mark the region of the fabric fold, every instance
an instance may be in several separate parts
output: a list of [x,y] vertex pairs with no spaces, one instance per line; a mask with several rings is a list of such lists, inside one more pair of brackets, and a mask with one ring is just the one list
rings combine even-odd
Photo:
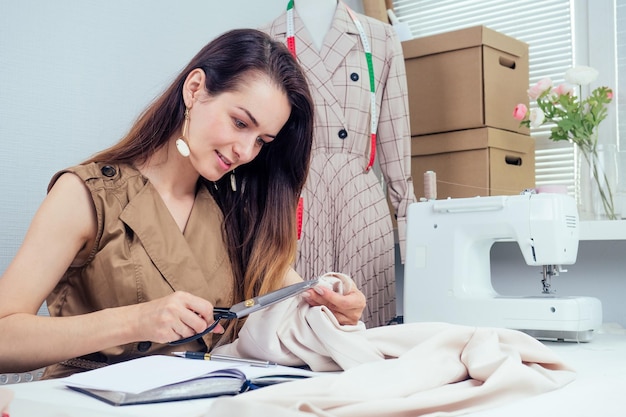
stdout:
[[310,416],[452,416],[490,407],[557,389],[571,382],[576,374],[546,346],[524,333],[515,330],[464,326],[445,323],[412,323],[366,329],[362,322],[354,326],[341,326],[326,307],[311,307],[305,302],[293,299],[250,316],[236,341],[217,350],[222,353],[272,360],[285,365],[307,365],[317,371],[342,371],[323,376],[261,389],[230,398],[217,399],[206,415],[214,417],[237,415],[242,417],[262,414],[293,417]]

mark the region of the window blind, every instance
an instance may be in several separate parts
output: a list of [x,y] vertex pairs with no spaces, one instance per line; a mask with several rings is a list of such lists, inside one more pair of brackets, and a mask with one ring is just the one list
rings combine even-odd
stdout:
[[621,150],[626,149],[626,94],[623,93],[626,92],[626,0],[618,0],[616,3],[616,29],[617,51],[617,103],[618,127]]
[[[479,2],[474,0],[393,0],[394,12],[401,21],[408,23],[414,37],[421,37],[479,25],[484,25],[499,32],[529,44],[529,84],[532,85],[544,77],[550,77],[555,85],[564,82],[564,72],[573,65],[573,11],[569,0],[549,0],[528,2],[524,0],[484,0]],[[573,145],[566,142],[555,142],[548,139],[550,126],[530,130],[536,144],[536,185],[558,184],[567,185],[569,193],[574,194],[575,182],[575,162]]]

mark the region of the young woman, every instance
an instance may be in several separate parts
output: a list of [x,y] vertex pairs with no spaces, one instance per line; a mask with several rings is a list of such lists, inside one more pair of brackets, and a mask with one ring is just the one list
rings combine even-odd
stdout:
[[[201,49],[169,88],[144,112],[121,142],[75,167],[56,173],[18,253],[0,280],[0,372],[19,372],[47,366],[45,377],[56,377],[144,355],[183,350],[205,351],[234,339],[241,324],[233,322],[187,344],[172,346],[167,343],[204,331],[213,321],[213,306],[226,306],[301,280],[291,268],[296,248],[296,207],[307,173],[311,149],[313,107],[304,74],[287,49],[259,31],[242,29],[225,33]],[[342,324],[357,323],[366,301],[358,289],[344,296],[324,290],[308,292],[306,298],[311,305],[327,305]],[[39,307],[46,299],[51,317],[36,316]]]

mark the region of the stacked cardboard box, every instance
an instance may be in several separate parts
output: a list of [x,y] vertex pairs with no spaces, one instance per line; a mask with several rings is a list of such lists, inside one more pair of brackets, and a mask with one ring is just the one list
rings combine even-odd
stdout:
[[412,174],[417,198],[423,196],[423,172],[431,170],[437,174],[437,198],[516,194],[527,188],[534,188],[534,143],[527,128],[519,126],[519,122],[512,117],[512,111],[518,103],[528,103],[527,91],[529,81],[528,58],[528,45],[524,43],[483,26],[469,28],[402,42],[407,75],[412,143]]

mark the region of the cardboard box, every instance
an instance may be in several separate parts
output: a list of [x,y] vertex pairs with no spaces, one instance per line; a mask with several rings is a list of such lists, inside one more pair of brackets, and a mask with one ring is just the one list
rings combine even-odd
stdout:
[[368,16],[379,20],[385,23],[389,23],[386,4],[384,0],[363,0],[364,14]]
[[529,135],[528,128],[519,126],[519,122],[512,117],[513,110],[518,103],[528,103],[527,91],[529,86],[528,45],[524,43],[483,26],[478,26],[406,41],[402,43],[407,76],[411,130],[411,136],[482,127],[493,127]]
[[431,170],[435,172],[437,181],[437,199],[498,195],[517,195],[525,189],[535,187],[535,142],[531,136],[493,128],[473,129],[412,137],[412,149],[411,172],[416,195],[418,199],[424,196],[424,172]]

